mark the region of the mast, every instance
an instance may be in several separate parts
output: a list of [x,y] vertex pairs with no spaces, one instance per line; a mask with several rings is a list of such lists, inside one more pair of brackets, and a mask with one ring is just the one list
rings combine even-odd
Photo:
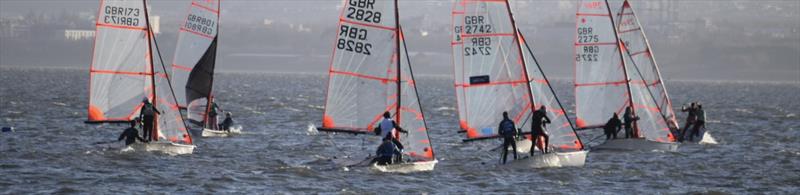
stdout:
[[[641,34],[643,38],[648,52],[650,56],[650,60],[652,63],[656,72],[656,76],[658,77],[658,81],[661,85],[662,90],[665,98],[666,98],[666,108],[672,109],[672,103],[666,90],[666,86],[662,78],[659,67],[656,61],[649,42],[643,29],[641,29],[642,33]],[[639,28],[643,28],[635,13],[635,11],[630,4],[629,1],[625,0],[623,6],[623,8],[626,3],[630,9],[631,13],[632,13]],[[676,122],[674,114],[668,118],[661,112],[667,122],[672,124],[676,128],[678,128],[677,122]],[[654,98],[655,101],[655,97]]]
[[518,43],[518,55],[522,62],[523,70],[528,91],[528,97],[531,104],[531,113],[535,112],[535,104],[532,92],[532,87],[530,83],[530,77],[527,68],[527,63],[524,57],[522,50],[521,35],[518,30],[508,0],[505,0],[505,3],[511,23],[514,32],[513,33]]
[[[157,98],[155,82],[155,75],[156,77],[153,58],[152,43],[153,35],[149,20],[149,12],[147,2],[147,0],[143,0],[145,20],[147,26],[148,46],[148,51],[151,75],[151,88],[153,96],[152,105],[155,109],[157,102]],[[156,115],[154,118],[154,127],[152,130],[155,132],[150,132],[150,136],[156,141],[158,136],[155,135],[158,128],[158,123],[156,122],[158,117]]]
[[532,58],[538,69],[542,74],[542,76],[545,80],[547,83],[547,85],[553,95],[554,99],[555,99],[559,106],[565,113],[565,117],[576,136],[576,137],[581,144],[581,149],[583,149],[583,143],[579,136],[577,136],[577,132],[576,132],[571,120],[567,115],[566,117],[566,112],[562,109],[564,108],[552,86],[550,84],[549,80],[544,73],[530,46],[528,44],[526,40],[522,34],[520,32],[520,36],[524,42],[526,47],[528,50]]
[[398,0],[394,0],[395,15],[395,19],[396,51],[396,58],[397,64],[396,68],[397,68],[396,72],[397,78],[397,98],[395,116],[396,114],[396,122],[399,126],[401,123],[400,119],[401,101],[401,90],[402,86],[401,81],[402,83],[401,72],[401,62],[400,33],[399,9],[398,8]]
[[[627,90],[629,106],[631,107],[631,113],[636,117],[634,106],[632,95],[631,93],[630,80],[629,76],[627,72],[627,65],[625,62],[622,51],[623,47],[622,43],[620,42],[619,37],[614,20],[612,14],[608,0],[605,0],[606,7],[608,12],[608,17],[610,18],[617,48],[622,65],[623,72],[625,77],[625,82]],[[634,133],[634,137],[639,137],[639,133],[637,128],[633,128]],[[632,124],[636,127],[637,125],[637,121],[633,121]]]

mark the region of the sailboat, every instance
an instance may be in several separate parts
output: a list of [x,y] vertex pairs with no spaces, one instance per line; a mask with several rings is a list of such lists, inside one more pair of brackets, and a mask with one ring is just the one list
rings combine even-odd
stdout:
[[[576,16],[575,71],[576,124],[580,129],[601,128],[614,112],[621,116],[627,106],[632,108],[632,113],[641,118],[633,123],[634,139],[615,139],[609,140],[593,149],[642,150],[656,150],[673,151],[677,150],[676,140],[671,131],[676,125],[670,103],[654,61],[650,61],[652,56],[643,35],[637,41],[634,32],[641,32],[641,28],[630,24],[631,20],[620,16],[621,22],[614,20],[608,2],[604,0],[584,0],[579,2]],[[615,23],[628,23],[624,25],[615,25]],[[629,13],[624,8],[622,13]]]
[[208,123],[213,97],[212,93],[216,60],[218,39],[220,0],[192,0],[183,25],[180,27],[176,51],[173,59],[172,68],[173,83],[176,87],[176,97],[181,108],[186,108],[188,120],[198,125],[202,127],[201,137],[222,137],[227,136],[231,133],[238,133],[240,129],[234,128],[231,132],[212,129]]
[[325,110],[321,127],[316,128],[320,131],[359,134],[373,134],[374,128],[378,126],[384,112],[390,112],[393,119],[401,127],[409,132],[406,134],[399,134],[399,140],[405,147],[403,154],[411,161],[385,166],[374,166],[377,170],[387,172],[408,172],[433,170],[437,162],[428,134],[428,130],[419,100],[411,65],[399,20],[397,0],[352,0],[344,2],[336,34],[336,40],[329,67],[329,77]]
[[[547,115],[553,122],[546,127],[550,137],[550,142],[547,146],[539,145],[539,149],[549,148],[550,153],[512,162],[512,166],[533,167],[583,166],[587,154],[571,123],[529,46],[517,28],[508,1],[458,1],[453,12],[453,22],[463,22],[454,26],[456,34],[453,43],[455,60],[455,71],[462,71],[455,74],[455,87],[458,97],[461,126],[467,133],[464,142],[499,138],[497,127],[502,119],[501,114],[507,111],[512,121],[526,133],[529,138],[517,141],[517,152],[525,154],[530,153],[531,143],[530,138],[531,120],[533,111],[543,106],[547,108]],[[457,9],[463,7],[463,11]]]
[[[623,54],[628,61],[629,66],[633,67],[632,82],[641,82],[644,86],[646,93],[644,94],[654,101],[653,104],[640,106],[647,106],[651,110],[658,110],[660,115],[665,119],[668,128],[676,135],[679,127],[679,126],[668,94],[649,42],[645,34],[644,30],[629,1],[625,0],[620,10],[617,15],[617,29],[620,40],[625,49]],[[702,129],[700,133],[702,137],[697,142],[704,142],[714,143],[713,139],[709,133]],[[645,131],[642,133],[648,134],[659,133]],[[659,125],[650,125],[654,127]]]
[[90,88],[87,123],[127,123],[139,116],[143,99],[149,100],[161,113],[157,115],[151,143],[136,145],[148,151],[159,151],[171,154],[191,154],[195,148],[179,110],[165,66],[160,60],[160,56],[154,35],[150,27],[146,0],[101,0],[99,12],[96,23],[96,37],[94,43],[93,58],[90,70]]

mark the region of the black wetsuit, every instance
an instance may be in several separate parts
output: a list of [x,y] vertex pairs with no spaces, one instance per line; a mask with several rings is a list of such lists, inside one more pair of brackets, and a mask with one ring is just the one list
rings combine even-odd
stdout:
[[230,130],[230,127],[233,125],[233,121],[230,117],[226,117],[224,121],[221,123],[220,128],[223,130]]
[[142,136],[145,140],[150,141],[152,140],[152,135],[155,124],[154,124],[156,113],[160,114],[160,112],[150,103],[145,103],[142,108],[140,113],[140,117],[143,121],[143,129]]
[[686,132],[688,131],[690,127],[696,123],[697,119],[696,112],[696,108],[692,106],[691,107],[680,110],[683,112],[688,112],[687,118],[684,126],[681,130],[680,132],[679,141],[682,142],[686,136]]
[[626,138],[630,138],[634,137],[635,139],[634,133],[633,122],[639,119],[639,117],[634,117],[633,113],[631,112],[626,112],[623,117],[625,132],[625,136]]
[[608,120],[604,127],[604,132],[606,136],[606,140],[611,139],[613,136],[613,140],[617,138],[617,132],[621,129],[622,123],[619,119],[620,118],[613,118],[612,116],[612,118]]
[[379,164],[377,165],[384,165],[393,164],[392,160],[394,156],[400,156],[402,155],[400,151],[392,141],[384,141],[378,148],[376,152],[377,157],[373,160]]
[[545,138],[543,152],[547,154],[547,147],[549,143],[549,137],[544,131],[544,125],[551,123],[551,121],[544,110],[538,110],[533,113],[532,120],[532,124],[531,128],[532,136],[531,134],[532,144],[530,150],[530,154],[532,157],[534,153],[534,149],[536,146],[538,141],[539,136],[543,136]]
[[705,111],[701,109],[700,109],[695,110],[695,111],[697,119],[694,124],[691,130],[691,132],[689,132],[689,140],[692,141],[694,137],[699,137],[700,135],[700,129],[704,127],[705,123]]
[[142,137],[139,136],[138,131],[136,128],[132,127],[125,129],[121,135],[119,136],[118,141],[125,139],[125,142],[126,146],[134,143],[137,138],[140,142],[144,142],[144,138],[143,140]]
[[208,115],[208,128],[214,130],[220,129],[219,128],[217,125],[218,107],[216,103],[212,103],[212,105],[210,108]]
[[502,161],[505,165],[507,158],[508,152],[508,148],[509,144],[512,148],[514,153],[514,159],[517,160],[517,152],[516,154],[517,149],[515,137],[516,135],[516,128],[513,121],[506,118],[500,124],[498,129],[499,133],[504,139],[502,150]]

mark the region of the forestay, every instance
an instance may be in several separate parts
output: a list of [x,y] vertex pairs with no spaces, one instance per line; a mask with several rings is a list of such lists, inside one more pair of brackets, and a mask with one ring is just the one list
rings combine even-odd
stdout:
[[152,74],[150,61],[151,57],[148,42],[149,36],[145,19],[144,4],[142,0],[101,0],[96,23],[96,35],[94,45],[92,63],[90,69],[90,81],[88,115],[88,122],[118,122],[131,120],[138,115],[144,98],[152,99],[152,92],[151,88]]
[[612,117],[613,113],[617,113],[621,117],[624,110],[630,103],[630,97],[627,78],[623,62],[618,49],[618,43],[613,26],[611,15],[607,3],[602,0],[585,0],[579,2],[576,17],[576,40],[574,44],[575,56],[575,81],[576,113],[577,117],[576,124],[578,128],[593,128],[603,126],[608,119]]
[[472,139],[491,137],[497,136],[497,127],[502,118],[502,112],[508,112],[511,119],[523,129],[529,129],[530,122],[522,122],[530,117],[532,102],[520,50],[506,1],[476,1],[466,0],[461,2],[464,8],[462,28],[460,32],[461,40],[459,44],[462,50],[454,55],[463,63],[461,78],[456,78],[456,82],[463,81],[456,84],[456,90],[463,90],[463,106],[458,107],[466,116],[462,118],[467,124],[463,127],[467,132],[467,138]]
[[[345,0],[336,33],[336,39],[329,69],[329,82],[326,103],[321,130],[357,133],[371,133],[381,119],[383,113],[388,111],[399,126],[408,131],[408,134],[400,134],[400,139],[407,148],[403,151],[417,160],[434,160],[433,153],[427,133],[424,117],[421,111],[414,81],[405,46],[402,42],[396,18],[396,1],[386,0]],[[400,63],[401,59],[406,63]]]
[[628,61],[627,65],[631,80],[631,86],[632,96],[637,104],[634,106],[637,114],[643,119],[639,123],[639,130],[642,136],[658,141],[663,141],[672,140],[670,133],[670,128],[677,128],[677,124],[673,110],[659,71],[643,29],[628,1],[624,1],[621,11],[617,15],[617,21],[619,37],[624,47],[624,55],[626,55]]
[[218,0],[192,0],[190,7],[183,24],[179,30],[178,41],[174,59],[173,58],[172,71],[173,81],[179,106],[188,110],[187,117],[196,122],[204,121],[206,113],[208,100],[212,93],[213,80],[216,54],[220,1]]

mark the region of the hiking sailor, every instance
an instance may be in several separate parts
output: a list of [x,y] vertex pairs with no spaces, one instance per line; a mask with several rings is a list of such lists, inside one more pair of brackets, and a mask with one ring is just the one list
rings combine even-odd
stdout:
[[617,139],[617,132],[621,130],[622,126],[622,123],[619,118],[617,113],[614,113],[612,118],[608,120],[604,127],[604,132],[606,136],[606,140],[610,140],[613,136],[613,139]]
[[[379,127],[375,128],[376,132],[375,133],[379,135],[382,140],[388,138],[401,152],[404,148],[403,144],[399,141],[395,135],[394,129],[402,133],[408,133],[407,131],[399,127],[395,121],[391,119],[391,114],[387,111],[383,113],[383,120],[379,123]],[[399,162],[402,161],[402,155],[398,155],[397,161]]]
[[634,115],[630,106],[627,106],[625,112],[623,116],[623,119],[625,131],[625,138],[636,138],[640,135],[636,135],[634,131],[633,122],[639,120],[639,117]]
[[502,163],[505,164],[507,158],[508,152],[508,148],[509,144],[512,147],[514,154],[513,156],[516,161],[517,157],[517,148],[515,139],[517,134],[517,130],[513,121],[509,119],[507,112],[502,112],[503,119],[500,123],[498,129],[498,134],[504,138],[503,145],[501,149],[502,151]]
[[696,120],[693,126],[693,127],[689,133],[689,141],[693,141],[693,138],[701,136],[700,134],[700,130],[701,128],[705,128],[705,124],[706,118],[705,112],[700,104],[697,104],[697,106],[695,112],[696,116]]
[[530,150],[530,155],[533,156],[534,154],[534,147],[536,147],[540,137],[544,137],[544,142],[543,144],[544,148],[541,148],[543,153],[548,153],[549,136],[545,133],[544,129],[546,124],[550,124],[552,122],[547,115],[546,107],[542,105],[539,110],[534,111],[532,115],[531,138],[532,142]]
[[233,124],[233,121],[231,117],[231,112],[226,112],[226,116],[222,123],[219,125],[222,131],[223,130],[230,132],[230,129]]
[[141,142],[146,142],[143,138],[139,136],[138,130],[136,128],[137,123],[136,121],[138,120],[133,120],[129,122],[131,126],[123,131],[123,132],[119,137],[117,141],[122,141],[124,138],[125,142],[126,147],[127,146],[132,144],[136,142],[134,141],[137,139]]
[[157,114],[161,114],[159,110],[154,107],[147,98],[144,98],[139,118],[143,120],[142,136],[146,141],[151,141],[154,134],[155,118]]
[[682,142],[686,136],[686,133],[692,125],[694,125],[697,119],[696,112],[696,106],[697,106],[696,102],[691,102],[690,107],[686,108],[685,106],[682,106],[681,111],[684,112],[688,112],[687,118],[684,126],[679,133],[679,139],[678,141]]

